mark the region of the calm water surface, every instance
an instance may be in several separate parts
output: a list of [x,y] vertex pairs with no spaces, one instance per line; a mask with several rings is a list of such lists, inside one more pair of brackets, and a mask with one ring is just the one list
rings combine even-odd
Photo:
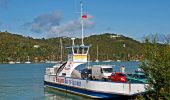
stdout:
[[[75,95],[68,93],[62,92],[47,88],[44,88],[43,83],[43,77],[45,70],[46,67],[50,67],[54,65],[55,64],[0,64],[0,100],[67,100],[88,99],[86,98],[81,96]],[[100,63],[90,63],[93,64],[109,64],[114,65],[114,71],[119,71],[120,66],[125,65],[127,73],[128,72],[133,72],[138,66],[139,62],[116,62],[104,63],[98,62]],[[82,66],[80,66],[76,69],[82,69]]]

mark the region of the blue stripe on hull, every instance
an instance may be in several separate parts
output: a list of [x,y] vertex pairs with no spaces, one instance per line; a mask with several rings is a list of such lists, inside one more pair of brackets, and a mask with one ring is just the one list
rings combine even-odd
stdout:
[[47,86],[58,89],[70,92],[77,94],[78,94],[94,98],[130,98],[127,96],[115,94],[105,93],[92,91],[84,89],[72,87],[73,86],[68,86],[60,84],[53,83],[44,81],[44,84]]

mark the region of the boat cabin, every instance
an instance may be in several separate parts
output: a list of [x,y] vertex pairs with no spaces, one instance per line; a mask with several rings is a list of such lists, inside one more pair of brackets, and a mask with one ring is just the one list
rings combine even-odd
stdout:
[[89,47],[91,46],[86,46],[82,45],[84,46],[80,45],[75,45],[67,47],[66,47],[68,55],[68,57],[67,55],[68,61],[79,62],[87,62],[87,58],[89,50]]

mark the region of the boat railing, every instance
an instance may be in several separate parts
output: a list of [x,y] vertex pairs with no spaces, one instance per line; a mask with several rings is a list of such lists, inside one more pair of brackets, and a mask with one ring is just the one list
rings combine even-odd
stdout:
[[46,68],[45,74],[48,75],[55,75],[54,68]]

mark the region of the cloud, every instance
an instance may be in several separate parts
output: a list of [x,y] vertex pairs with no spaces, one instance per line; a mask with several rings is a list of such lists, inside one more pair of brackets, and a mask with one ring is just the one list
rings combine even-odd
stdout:
[[[77,20],[73,20],[68,22],[64,24],[62,24],[58,26],[54,26],[51,28],[51,32],[50,33],[52,34],[49,34],[49,37],[60,36],[67,36],[80,37],[81,35],[80,31],[81,27],[81,23],[80,19],[75,19]],[[89,14],[89,18],[86,20],[84,20],[84,28],[87,29],[93,28],[95,26],[94,22],[91,21],[92,16],[91,18]]]
[[[78,34],[73,34],[73,32],[77,32],[80,31],[81,26],[80,19],[77,19],[69,21],[65,23],[62,22],[63,17],[61,13],[62,12],[55,12],[51,12],[53,13],[41,15],[35,18],[32,22],[26,23],[22,26],[27,27],[33,32],[38,33],[46,33],[46,36],[49,37],[53,37],[68,36],[72,36],[76,37],[80,35]],[[89,16],[85,21],[84,19],[84,23],[85,29],[93,28],[95,25],[93,21],[92,22],[93,16],[91,15],[87,15]]]
[[112,27],[108,27],[107,26],[106,31],[111,31],[112,29]]
[[31,22],[26,23],[22,26],[27,27],[29,27],[31,31],[35,32],[36,33],[40,33],[50,30],[51,27],[55,26],[60,25],[61,20],[62,18],[62,14],[61,13],[56,11],[57,12],[51,12],[53,13],[41,15],[37,17]]

